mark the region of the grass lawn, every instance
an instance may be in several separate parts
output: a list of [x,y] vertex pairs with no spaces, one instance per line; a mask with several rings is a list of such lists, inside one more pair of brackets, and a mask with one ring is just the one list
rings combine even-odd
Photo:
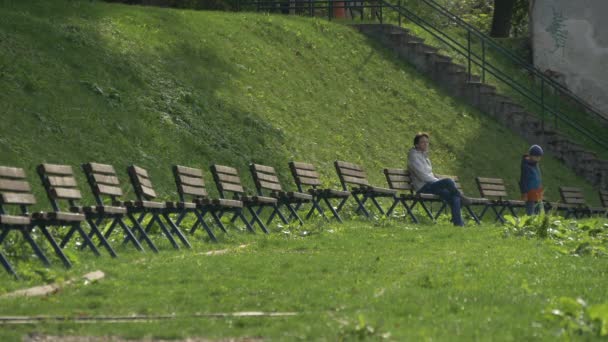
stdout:
[[[607,303],[606,281],[607,273],[605,253],[608,222],[593,220],[581,224],[599,229],[604,238],[598,243],[604,254],[573,254],[578,244],[567,240],[528,238],[507,234],[508,228],[487,224],[458,229],[444,223],[415,225],[398,220],[367,221],[354,218],[343,225],[311,222],[302,227],[275,227],[271,235],[243,233],[233,230],[216,245],[195,240],[193,250],[171,251],[167,245],[159,255],[122,251],[118,259],[94,258],[84,251],[76,254],[76,266],[68,272],[53,267],[46,276],[61,274],[67,278],[98,269],[106,272],[106,279],[90,284],[76,283],[48,296],[35,298],[0,298],[0,316],[48,316],[83,317],[149,315],[174,315],[174,319],[149,322],[96,323],[54,322],[4,326],[0,331],[1,340],[16,339],[24,333],[36,332],[54,335],[117,335],[131,338],[242,337],[259,337],[275,340],[348,340],[360,338],[399,340],[413,339],[444,340],[551,340],[566,336],[590,339],[598,336],[598,320],[594,333],[584,330],[592,324],[588,317],[576,324],[551,314],[551,310],[568,310],[579,297],[590,306]],[[241,311],[296,312],[296,317],[196,317],[201,314],[235,312]],[[18,282],[3,276],[0,285],[4,291],[25,287],[29,280]],[[204,255],[210,249],[229,250],[224,254]],[[30,280],[41,281],[35,274]],[[32,269],[33,273],[45,271]]]

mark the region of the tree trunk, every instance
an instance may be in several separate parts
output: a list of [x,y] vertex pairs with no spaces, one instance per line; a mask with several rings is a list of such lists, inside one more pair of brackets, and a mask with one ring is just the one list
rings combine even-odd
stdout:
[[511,25],[514,7],[516,0],[494,0],[494,8],[492,24],[490,35],[492,37],[496,37],[503,38],[508,37],[511,29]]

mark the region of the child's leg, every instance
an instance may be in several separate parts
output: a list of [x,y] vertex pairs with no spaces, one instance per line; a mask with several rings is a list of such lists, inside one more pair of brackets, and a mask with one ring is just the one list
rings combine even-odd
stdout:
[[536,202],[534,201],[526,201],[526,214],[529,215],[534,215],[535,213]]

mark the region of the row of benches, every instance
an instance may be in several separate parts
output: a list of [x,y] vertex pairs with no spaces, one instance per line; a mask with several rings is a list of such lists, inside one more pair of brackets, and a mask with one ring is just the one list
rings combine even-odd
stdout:
[[[114,258],[117,253],[107,240],[117,227],[123,231],[125,244],[132,244],[136,249],[143,251],[142,242],[155,252],[159,251],[148,234],[153,226],[157,225],[174,248],[179,249],[181,245],[190,248],[190,243],[180,227],[187,215],[193,217],[195,224],[188,229],[192,234],[201,226],[214,242],[217,238],[205,218],[208,214],[219,229],[227,232],[221,218],[227,213],[232,214],[231,222],[240,221],[253,233],[255,224],[264,232],[268,233],[267,225],[277,217],[286,224],[293,220],[304,223],[298,212],[303,204],[311,203],[306,218],[317,212],[327,220],[326,210],[330,211],[334,218],[342,222],[339,213],[348,199],[352,197],[357,204],[356,212],[370,217],[366,204],[368,199],[382,215],[391,215],[398,205],[402,205],[408,216],[415,222],[419,222],[413,210],[418,204],[430,219],[436,219],[447,207],[437,195],[415,194],[406,169],[384,169],[389,188],[370,186],[365,169],[355,164],[336,160],[335,165],[342,186],[341,190],[322,188],[319,174],[311,163],[290,162],[289,167],[294,178],[298,191],[284,191],[274,167],[250,163],[250,169],[256,188],[256,195],[245,193],[237,168],[223,165],[211,165],[211,172],[221,198],[209,198],[202,169],[174,165],[173,172],[180,201],[159,201],[147,170],[135,165],[128,166],[127,171],[137,199],[124,201],[119,179],[113,166],[108,164],[90,163],[81,165],[96,202],[88,207],[78,203],[82,198],[71,165],[41,164],[36,168],[52,207],[53,211],[29,213],[28,207],[36,203],[23,168],[0,167],[0,244],[13,229],[19,231],[43,263],[49,265],[49,260],[32,236],[32,231],[38,227],[64,265],[68,268],[72,265],[62,250],[76,233],[83,239],[83,248],[90,248],[95,255],[101,254],[92,240],[96,238],[101,246]],[[503,220],[502,215],[507,209],[516,216],[515,208],[523,207],[523,201],[508,200],[504,183],[501,179],[477,178],[481,197],[472,199],[472,204],[464,207],[478,224],[488,210],[494,211],[497,220]],[[560,187],[563,202],[550,205],[575,216],[605,212],[606,208],[586,208],[581,189]],[[70,227],[59,243],[51,233],[49,227]],[[8,272],[17,275],[5,255],[0,252],[0,261]],[[392,198],[392,206],[385,212],[377,198]],[[427,205],[434,202],[440,203],[440,207],[434,215]],[[603,206],[608,208],[608,192],[600,192]],[[264,223],[260,216],[265,207],[272,211]],[[110,224],[104,233],[99,227],[103,224]],[[482,212],[476,213],[473,206],[482,206]],[[89,232],[84,231],[83,222],[88,222]],[[458,177],[452,177],[459,187]],[[287,216],[281,211],[287,209]],[[250,218],[244,216],[248,211]],[[149,219],[144,227],[145,218]]]

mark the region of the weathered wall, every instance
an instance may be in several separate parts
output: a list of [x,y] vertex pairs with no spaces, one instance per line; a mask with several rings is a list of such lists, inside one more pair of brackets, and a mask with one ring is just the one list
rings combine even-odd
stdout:
[[531,6],[531,20],[533,53],[535,65],[541,70],[565,83],[569,89],[607,115],[608,115],[608,19],[608,0],[534,0]]

